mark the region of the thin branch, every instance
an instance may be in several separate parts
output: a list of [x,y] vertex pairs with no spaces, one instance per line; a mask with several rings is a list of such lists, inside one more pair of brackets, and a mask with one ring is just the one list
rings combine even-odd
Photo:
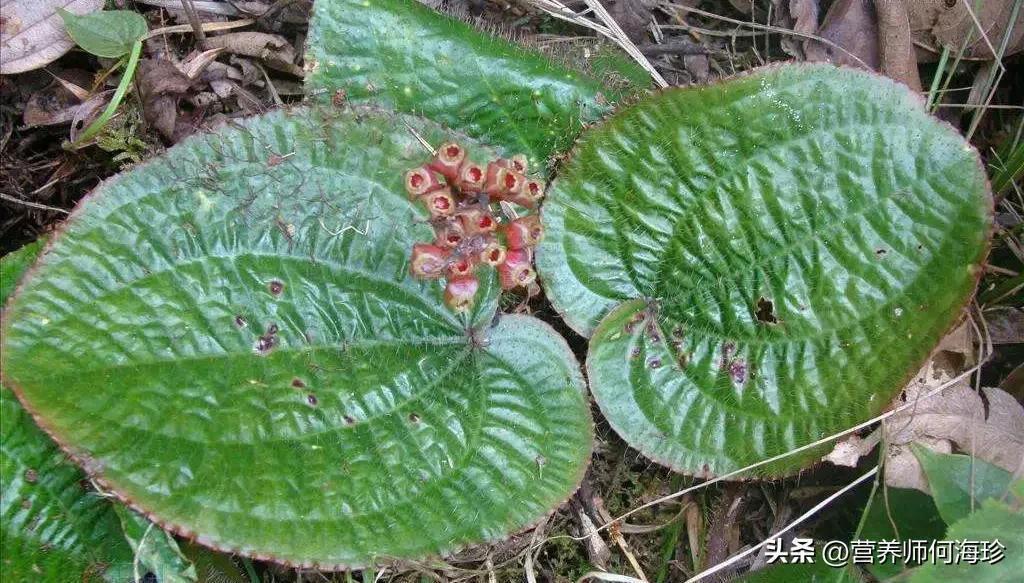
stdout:
[[0,193],[0,199],[33,208],[55,212],[67,215],[69,211],[60,208],[21,199],[6,194]]

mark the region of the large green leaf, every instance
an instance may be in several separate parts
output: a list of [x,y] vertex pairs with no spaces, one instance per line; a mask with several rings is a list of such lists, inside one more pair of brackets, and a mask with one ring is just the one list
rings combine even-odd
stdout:
[[[591,339],[587,363],[592,391],[612,426],[631,444],[651,458],[684,472],[705,475],[727,472],[801,446],[869,418],[887,404],[961,312],[976,283],[987,247],[992,203],[977,154],[955,131],[926,115],[917,97],[898,84],[866,73],[823,65],[771,67],[718,85],[668,91],[622,111],[586,134],[552,187],[542,213],[547,234],[538,251],[538,267],[550,299],[571,326]],[[809,451],[769,468],[769,473],[788,473],[812,461],[821,452]]]
[[[0,548],[0,570],[5,581],[35,581],[51,583],[101,581],[126,581],[130,573],[131,553],[121,534],[116,517],[106,499],[91,490],[82,471],[68,462],[55,443],[38,428],[8,389],[0,388],[0,524],[2,528],[2,544]],[[0,302],[5,301],[16,283],[41,251],[41,242],[35,242],[0,259]]]
[[276,112],[213,135],[192,139],[100,188],[78,209],[9,307],[3,330],[3,377],[97,481],[166,528],[213,547],[284,562],[328,568],[366,564],[390,557],[419,557],[502,536],[533,523],[567,497],[581,478],[589,453],[592,429],[578,366],[564,342],[545,325],[528,317],[505,316],[492,326],[498,287],[489,280],[471,318],[456,316],[442,304],[441,283],[412,281],[406,260],[413,242],[431,236],[425,211],[406,199],[401,173],[428,157],[403,125],[409,123],[432,144],[458,137],[429,122],[369,111],[300,110]]
[[[915,569],[910,583],[930,583],[937,581],[952,583],[998,583],[1020,581],[1024,568],[1024,481],[1017,481],[1010,492],[1006,493],[1005,499],[989,499],[984,501],[978,510],[951,525],[945,536],[946,541],[956,541],[960,559],[953,565],[940,560]],[[997,545],[1003,547],[1000,559],[996,560]],[[964,548],[966,543],[974,550],[968,553]]]
[[920,464],[925,475],[939,513],[947,524],[951,524],[965,517],[986,499],[1002,497],[1008,490],[1012,480],[1012,475],[1002,468],[967,455],[938,453],[915,444],[912,449]]
[[348,100],[385,106],[399,111],[416,113],[513,152],[527,153],[533,166],[546,166],[549,157],[569,148],[585,124],[592,122],[610,110],[610,103],[619,95],[583,73],[556,65],[543,56],[491,35],[481,33],[464,23],[431,10],[415,0],[327,0],[315,2],[307,48],[307,92],[330,101],[338,90],[344,90]]

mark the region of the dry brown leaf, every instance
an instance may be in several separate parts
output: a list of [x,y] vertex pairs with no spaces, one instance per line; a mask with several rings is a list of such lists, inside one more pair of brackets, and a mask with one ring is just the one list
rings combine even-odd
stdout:
[[[891,485],[904,487],[908,484],[923,483],[919,465],[907,446],[918,442],[934,450],[948,453],[954,446],[959,451],[1003,468],[1012,473],[1020,471],[1024,465],[1024,408],[1013,396],[998,388],[983,388],[980,395],[964,380],[943,390],[940,394],[921,400],[913,406],[887,419],[883,425],[890,448],[886,464],[886,480]],[[912,403],[953,378],[950,373],[930,363],[905,390],[900,401]]]
[[865,65],[876,71],[879,66],[877,18],[872,0],[836,0],[828,10],[817,35],[842,48],[845,52],[827,44],[811,40],[805,42],[804,48],[808,61],[826,61],[841,65],[860,67]]
[[609,13],[630,39],[635,43],[642,43],[647,41],[647,26],[653,19],[651,13],[654,3],[643,0],[615,0],[603,3]]
[[15,74],[39,68],[55,60],[72,48],[75,44],[67,33],[57,9],[62,8],[74,14],[87,14],[102,9],[104,0],[6,0],[0,4],[0,74]]
[[77,108],[70,128],[69,139],[72,143],[76,141],[80,132],[84,131],[100,114],[116,91],[112,89],[95,94]]
[[[1015,0],[986,0],[982,2],[971,2],[970,6],[990,43],[985,42],[964,0],[907,0],[907,8],[911,30],[915,41],[937,50],[947,47],[955,54],[966,42],[965,57],[992,59],[994,55],[988,46],[998,49],[1010,24]],[[1005,56],[1021,51],[1024,47],[1024,10],[1020,10],[1012,29]]]
[[145,119],[150,125],[154,127],[168,140],[173,140],[178,116],[178,98],[188,90],[191,84],[190,78],[179,70],[173,63],[165,59],[143,59],[139,65],[139,85]]
[[985,316],[992,344],[1013,344],[1024,343],[1024,309],[1016,307],[996,307],[986,311]]
[[845,439],[839,441],[831,452],[822,459],[826,461],[838,466],[855,467],[859,464],[860,459],[871,452],[879,442],[879,436],[876,431],[866,438],[862,438],[857,435],[851,435]]
[[905,84],[915,91],[920,91],[922,88],[907,10],[904,0],[873,0],[878,20],[878,43],[880,71],[887,76]]
[[31,95],[26,103],[23,113],[23,122],[26,127],[30,127],[68,123],[72,121],[80,104],[89,97],[86,92],[84,96],[72,89],[89,84],[90,74],[83,70],[69,69],[62,72],[54,77],[50,84],[35,92]]
[[299,76],[303,75],[302,69],[295,64],[296,52],[293,46],[283,37],[279,35],[250,31],[223,34],[207,38],[207,49],[222,48],[230,53],[257,58],[265,62],[269,67]]

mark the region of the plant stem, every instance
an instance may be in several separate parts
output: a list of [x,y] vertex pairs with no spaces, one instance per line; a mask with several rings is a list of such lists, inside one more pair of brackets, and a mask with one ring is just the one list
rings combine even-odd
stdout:
[[102,114],[70,145],[68,149],[76,149],[87,143],[101,131],[113,116],[129,88],[139,61],[142,50],[142,41],[136,41],[133,45],[130,55],[118,86],[113,97]]

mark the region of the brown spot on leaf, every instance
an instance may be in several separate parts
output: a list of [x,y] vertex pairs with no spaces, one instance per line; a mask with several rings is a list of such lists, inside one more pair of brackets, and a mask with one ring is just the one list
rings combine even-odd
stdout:
[[641,353],[641,350],[639,346],[635,346],[631,349],[630,354],[630,359],[635,359],[639,357]]
[[38,474],[37,470],[29,468],[25,471],[24,476],[25,480],[29,483],[36,483],[38,479]]
[[747,375],[747,370],[746,363],[742,360],[738,359],[731,362],[729,366],[729,372],[730,376],[735,383],[742,384],[745,382]]
[[277,338],[278,328],[275,323],[269,324],[265,333],[257,339],[254,349],[259,355],[267,355],[278,343]]
[[272,280],[268,285],[268,289],[272,295],[277,296],[281,295],[284,289],[284,283],[280,281],[276,280]]
[[295,388],[305,388],[306,384],[302,379],[298,378],[294,378],[291,382],[291,386]]
[[418,423],[420,420],[420,418],[416,413],[412,412],[414,413],[409,413],[408,417],[409,421],[413,423]]
[[343,418],[346,424],[350,425],[354,425],[357,421],[350,415],[345,414]]
[[236,315],[234,322],[235,322],[236,327],[241,328],[245,328],[247,325],[247,321],[245,317],[241,315]]

